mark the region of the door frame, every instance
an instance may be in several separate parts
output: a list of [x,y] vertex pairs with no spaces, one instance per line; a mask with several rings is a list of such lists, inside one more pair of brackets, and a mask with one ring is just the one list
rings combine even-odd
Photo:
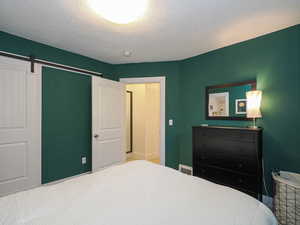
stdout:
[[121,78],[118,80],[122,83],[129,84],[135,84],[154,83],[160,83],[160,163],[161,165],[165,165],[165,80],[166,80],[165,76],[160,76],[156,77],[143,77],[125,78]]

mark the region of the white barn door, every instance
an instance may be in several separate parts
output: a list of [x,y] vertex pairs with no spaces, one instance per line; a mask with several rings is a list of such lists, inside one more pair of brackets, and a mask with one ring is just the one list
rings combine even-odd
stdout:
[[35,64],[35,73],[30,73],[30,63],[5,57],[0,57],[0,196],[31,188],[41,184],[41,66]]
[[96,171],[102,168],[121,162],[125,160],[125,89],[125,85],[119,82],[109,80],[98,77],[93,77],[92,80],[92,152],[92,171]]

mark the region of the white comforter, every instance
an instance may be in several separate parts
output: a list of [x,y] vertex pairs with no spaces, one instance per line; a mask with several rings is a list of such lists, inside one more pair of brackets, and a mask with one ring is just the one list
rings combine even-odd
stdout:
[[96,173],[82,176],[54,185],[44,186],[31,190],[0,198],[0,225],[120,225],[276,225],[277,223],[271,211],[255,199],[235,190],[206,181],[202,179],[182,174],[175,170],[144,161],[135,161],[121,165],[112,167]]

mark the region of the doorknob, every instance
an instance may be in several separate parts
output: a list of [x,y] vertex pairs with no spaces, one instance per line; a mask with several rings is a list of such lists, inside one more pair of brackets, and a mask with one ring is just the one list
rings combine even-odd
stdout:
[[95,133],[94,138],[98,138],[99,136],[100,135],[96,134]]

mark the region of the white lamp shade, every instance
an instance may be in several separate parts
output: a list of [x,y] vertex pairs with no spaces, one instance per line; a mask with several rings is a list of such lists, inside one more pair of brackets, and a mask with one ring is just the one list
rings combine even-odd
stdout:
[[262,117],[260,109],[262,96],[262,91],[256,90],[252,91],[250,91],[246,93],[247,101],[247,118],[260,118]]

